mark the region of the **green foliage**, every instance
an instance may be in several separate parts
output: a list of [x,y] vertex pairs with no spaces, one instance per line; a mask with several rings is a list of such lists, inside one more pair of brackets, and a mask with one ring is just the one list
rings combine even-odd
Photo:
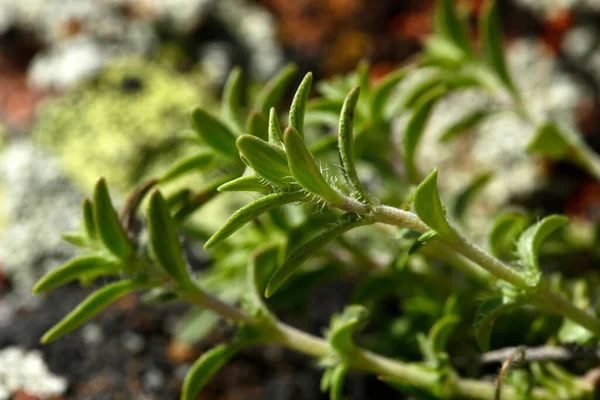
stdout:
[[192,400],[196,399],[201,390],[217,371],[241,349],[239,345],[232,344],[230,345],[221,345],[214,348],[203,354],[194,364],[191,368],[186,377],[183,384],[182,391],[181,400]]
[[[308,73],[295,91],[288,113],[289,127],[279,125],[288,109],[283,102],[297,69],[288,65],[254,94],[236,67],[229,76],[219,110],[198,108],[191,114],[195,137],[187,139],[193,149],[151,181],[135,190],[117,215],[105,179],[98,180],[93,198],[82,203],[82,229],[64,236],[83,253],[44,277],[33,289],[37,293],[77,280],[86,285],[99,276],[116,276],[120,279],[97,290],[43,338],[46,343],[75,329],[123,295],[139,289],[150,290],[142,298],[151,304],[178,300],[194,305],[176,329],[179,339],[191,343],[201,339],[224,317],[239,329],[235,341],[208,351],[195,362],[184,382],[182,399],[193,399],[220,368],[248,344],[275,342],[317,358],[323,373],[321,389],[337,400],[343,398],[344,380],[352,367],[376,374],[389,385],[420,398],[466,398],[493,399],[497,387],[491,382],[473,380],[487,371],[477,365],[469,366],[470,379],[462,379],[451,357],[480,359],[468,353],[477,343],[482,351],[489,351],[492,335],[523,343],[591,343],[600,336],[600,322],[594,314],[598,283],[594,273],[572,285],[544,277],[545,255],[553,255],[554,268],[566,262],[560,257],[578,251],[597,258],[594,242],[549,235],[566,224],[566,217],[552,215],[525,229],[533,216],[492,206],[482,218],[489,232],[487,253],[482,239],[468,240],[472,205],[492,176],[475,170],[473,179],[453,196],[439,179],[437,168],[422,180],[418,169],[419,145],[438,101],[448,94],[466,88],[478,88],[502,99],[499,104],[473,112],[447,127],[441,139],[445,143],[497,112],[512,111],[538,131],[527,149],[546,157],[571,160],[594,174],[596,157],[573,132],[552,121],[533,121],[505,63],[497,3],[487,2],[479,22],[483,49],[480,53],[469,38],[467,22],[453,0],[439,0],[435,16],[435,34],[425,42],[424,53],[412,64],[392,72],[373,85],[366,62],[349,75],[315,84],[319,96],[310,100],[313,76]],[[339,279],[353,287],[352,304],[333,317],[323,340],[278,321],[277,310],[281,307],[294,316],[306,311],[307,297],[315,287]],[[532,366],[536,396],[548,399],[592,394],[586,382],[550,365]],[[192,274],[178,236],[204,244],[211,266]],[[502,386],[502,397],[515,400],[530,390],[509,375]],[[396,116],[408,117],[400,150],[391,125]],[[131,227],[140,204],[148,204],[141,234]],[[172,192],[163,184],[176,180],[183,185]],[[369,315],[369,328],[354,338]],[[450,204],[448,216],[441,198]],[[476,279],[461,279],[466,272]],[[477,310],[476,303],[487,297]]]
[[454,231],[448,222],[445,211],[440,199],[437,187],[437,179],[438,171],[434,170],[428,177],[424,179],[418,187],[414,195],[414,206],[416,214],[431,228],[438,233],[444,235],[452,235]]
[[48,343],[57,339],[67,334],[76,329],[102,311],[109,305],[121,297],[137,289],[141,289],[149,287],[147,283],[128,280],[123,280],[105,286],[90,295],[70,313],[46,333],[44,335],[41,340],[42,343]]

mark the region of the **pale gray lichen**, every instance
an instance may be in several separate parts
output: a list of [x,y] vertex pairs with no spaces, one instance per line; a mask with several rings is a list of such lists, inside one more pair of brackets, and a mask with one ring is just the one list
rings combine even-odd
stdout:
[[15,346],[11,346],[0,350],[0,400],[8,400],[16,393],[20,391],[32,396],[36,396],[40,398],[45,398],[62,395],[66,392],[68,385],[67,379],[53,374],[48,368],[43,359],[42,354],[38,351],[29,351],[20,347]]
[[32,285],[45,273],[74,255],[73,247],[62,240],[60,235],[64,232],[74,230],[78,224],[81,197],[61,172],[56,163],[49,155],[25,140],[19,140],[8,144],[0,157],[0,181],[3,188],[3,200],[0,204],[6,220],[0,235],[0,257],[4,270],[12,277],[15,291],[21,295],[30,293]]

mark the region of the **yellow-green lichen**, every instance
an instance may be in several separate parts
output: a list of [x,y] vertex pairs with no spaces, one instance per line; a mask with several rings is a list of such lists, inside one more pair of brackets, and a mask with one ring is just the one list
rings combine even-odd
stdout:
[[138,59],[122,59],[114,62],[97,78],[79,87],[57,100],[52,100],[43,107],[33,132],[36,141],[51,149],[58,157],[65,172],[76,184],[89,191],[98,176],[105,176],[116,193],[124,194],[143,179],[159,174],[185,150],[177,135],[189,126],[189,114],[192,108],[201,104],[205,107],[212,102],[206,86],[202,84],[197,74],[182,74],[155,62]]

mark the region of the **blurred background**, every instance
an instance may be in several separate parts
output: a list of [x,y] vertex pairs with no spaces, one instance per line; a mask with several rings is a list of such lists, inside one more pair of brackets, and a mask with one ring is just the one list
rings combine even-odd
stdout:
[[[157,307],[141,305],[135,296],[127,297],[73,335],[46,346],[39,346],[39,337],[90,291],[74,284],[37,298],[29,293],[34,282],[48,270],[72,257],[74,249],[60,239],[60,234],[78,226],[81,199],[90,192],[97,176],[106,176],[116,199],[121,199],[145,177],[157,175],[183,151],[174,136],[189,127],[189,111],[195,106],[214,107],[229,71],[236,65],[242,66],[250,85],[264,82],[289,61],[298,64],[301,74],[312,70],[319,80],[353,71],[361,60],[369,61],[373,81],[409,61],[432,30],[432,0],[0,0],[0,399],[174,399],[188,368],[201,352],[228,334],[227,326],[216,325],[201,342],[191,344],[173,334],[187,310],[182,306]],[[600,152],[600,0],[500,0],[509,62],[517,79],[526,80],[529,98],[572,119],[591,147]],[[205,399],[325,399],[319,391],[319,374],[303,356],[269,347],[246,352],[217,375],[203,394]],[[564,165],[543,167],[555,190],[550,197],[528,195],[528,204],[594,221],[600,221],[600,185],[579,170]],[[375,379],[359,375],[349,383],[353,399],[381,398],[386,392]],[[345,300],[323,298],[327,293],[315,293],[315,310],[308,318],[319,327]],[[537,176],[520,169],[512,184],[528,186]],[[469,11],[474,25],[482,0],[458,1]],[[200,330],[206,321],[201,319],[187,329]]]

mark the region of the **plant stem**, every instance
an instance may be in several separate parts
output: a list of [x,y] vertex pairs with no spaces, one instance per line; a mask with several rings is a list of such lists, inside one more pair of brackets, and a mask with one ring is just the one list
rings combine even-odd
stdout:
[[[480,266],[496,277],[510,283],[516,287],[534,292],[536,303],[553,312],[568,318],[589,330],[600,337],[600,321],[592,315],[576,307],[562,296],[554,292],[543,282],[537,286],[531,286],[524,276],[499,260],[486,252],[457,232],[450,237],[441,237],[440,240],[446,245]],[[373,214],[376,221],[387,224],[405,227],[422,233],[430,229],[415,214],[388,206],[378,206],[373,209]]]
[[[411,364],[381,356],[359,347],[355,347],[351,359],[351,367],[385,377],[389,378],[406,385],[424,390],[433,390],[441,383],[439,374],[433,370],[426,369],[415,364]],[[332,355],[328,342],[325,340],[278,321],[270,323],[257,325],[272,341],[315,358],[324,358]],[[451,398],[489,400],[493,400],[496,386],[493,382],[485,382],[469,379],[462,379],[455,375],[449,375],[443,383],[444,397]],[[185,291],[183,297],[189,302],[214,311],[222,317],[238,323],[254,323],[251,316],[234,306],[230,305],[207,293],[197,285],[193,285]],[[543,388],[536,388],[533,392],[533,400],[551,400],[554,396]],[[502,400],[519,400],[519,394],[511,388],[504,388],[502,395]]]

